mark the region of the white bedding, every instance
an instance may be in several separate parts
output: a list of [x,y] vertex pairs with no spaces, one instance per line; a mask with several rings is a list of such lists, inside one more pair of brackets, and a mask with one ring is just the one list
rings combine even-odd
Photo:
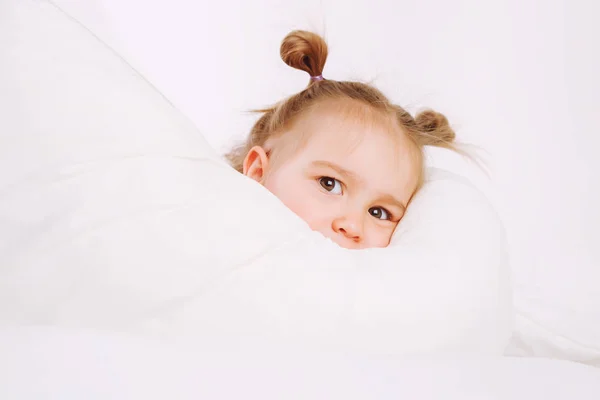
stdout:
[[540,359],[498,358],[474,358],[396,357],[374,358],[300,351],[290,348],[258,347],[250,349],[212,347],[210,343],[176,343],[110,333],[77,331],[52,328],[26,328],[0,331],[0,398],[25,400],[58,399],[62,400],[127,399],[287,399],[315,399],[510,400],[598,400],[600,396],[600,370],[571,362]]

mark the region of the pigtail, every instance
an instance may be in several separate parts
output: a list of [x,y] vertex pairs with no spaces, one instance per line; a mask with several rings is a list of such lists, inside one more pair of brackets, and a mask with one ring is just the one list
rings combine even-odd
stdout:
[[328,48],[326,43],[323,38],[314,33],[305,31],[293,31],[285,37],[281,44],[280,51],[281,58],[285,63],[293,68],[307,72],[311,78],[311,83],[323,80],[322,75],[328,53]]
[[451,127],[446,117],[442,114],[432,110],[426,110],[416,115],[414,121],[417,132],[419,144],[423,146],[434,146],[455,149],[453,144],[457,136]]
[[455,132],[450,125],[446,117],[442,114],[432,110],[426,110],[417,114],[412,125],[413,129],[409,130],[411,136],[419,146],[433,146],[448,149],[464,157],[475,164],[482,170],[487,173],[488,169],[484,160],[478,155],[475,152],[476,147],[458,143],[456,141],[456,136]]

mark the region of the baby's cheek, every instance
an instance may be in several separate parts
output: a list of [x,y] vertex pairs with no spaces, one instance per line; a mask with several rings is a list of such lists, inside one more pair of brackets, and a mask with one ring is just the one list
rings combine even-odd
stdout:
[[[282,174],[272,176],[272,179],[266,181],[264,186],[280,199],[280,201],[309,225],[312,230],[319,231],[323,233],[327,230],[328,226],[327,218],[329,213],[327,205],[323,196],[314,185],[314,182],[310,182],[304,179],[300,179],[294,176],[287,176]],[[331,216],[329,214],[329,225],[331,224]]]
[[305,201],[306,193],[297,186],[289,183],[292,183],[284,179],[271,179],[264,184],[266,188],[279,198],[280,201],[300,217],[306,220],[307,215],[310,209],[310,205]]
[[283,203],[289,208],[311,226],[312,229],[317,229],[316,225],[318,220],[318,216],[320,211],[318,205],[309,197],[302,193],[298,193],[291,196]]
[[395,231],[396,226],[397,228],[398,223],[396,223],[390,228],[389,228],[385,234],[383,239],[382,242],[384,245],[380,247],[387,247],[391,241],[393,234]]
[[394,231],[397,224],[392,225],[394,226],[373,226],[366,233],[365,238],[365,242],[363,247],[370,248],[384,248],[388,246],[391,240]]
[[323,231],[326,226],[326,215],[324,215],[327,211],[314,195],[312,197],[310,193],[304,192],[295,192],[295,194],[289,197],[284,203],[289,208],[309,225],[312,230]]

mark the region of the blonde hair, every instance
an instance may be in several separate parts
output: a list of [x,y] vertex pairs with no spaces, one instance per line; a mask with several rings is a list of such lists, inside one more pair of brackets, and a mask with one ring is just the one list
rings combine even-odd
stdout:
[[[282,60],[291,67],[307,72],[311,77],[308,86],[302,91],[277,103],[271,107],[256,111],[262,114],[251,130],[247,140],[225,155],[230,164],[239,172],[243,172],[243,162],[250,149],[255,146],[264,146],[268,139],[281,134],[304,112],[323,100],[354,100],[393,118],[402,130],[419,150],[420,158],[422,163],[423,147],[434,146],[459,151],[454,143],[455,135],[445,116],[432,110],[427,110],[419,113],[414,117],[403,108],[393,103],[376,88],[366,83],[321,79],[328,53],[327,43],[317,34],[305,31],[293,31],[286,36],[281,44],[280,53]],[[418,181],[422,182],[422,175]]]

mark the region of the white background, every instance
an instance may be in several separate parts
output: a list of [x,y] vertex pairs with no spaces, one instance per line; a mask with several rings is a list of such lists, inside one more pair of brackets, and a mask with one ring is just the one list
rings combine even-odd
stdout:
[[246,134],[255,118],[245,110],[265,106],[304,88],[309,76],[286,66],[279,58],[279,42],[292,29],[309,29],[324,34],[331,50],[324,74],[327,79],[372,81],[395,101],[413,111],[426,105],[446,114],[462,141],[481,147],[490,171],[489,177],[456,156],[435,151],[431,162],[468,175],[491,198],[507,228],[516,283],[529,286],[529,296],[567,292],[574,298],[561,300],[582,306],[577,297],[600,289],[600,283],[583,277],[598,276],[600,265],[600,233],[600,162],[597,156],[600,132],[600,27],[595,21],[600,12],[600,2],[592,0],[458,0],[452,1],[438,0],[256,0],[252,1],[144,0],[56,0],[58,4],[83,21],[127,59],[196,124],[212,145],[221,151]]

